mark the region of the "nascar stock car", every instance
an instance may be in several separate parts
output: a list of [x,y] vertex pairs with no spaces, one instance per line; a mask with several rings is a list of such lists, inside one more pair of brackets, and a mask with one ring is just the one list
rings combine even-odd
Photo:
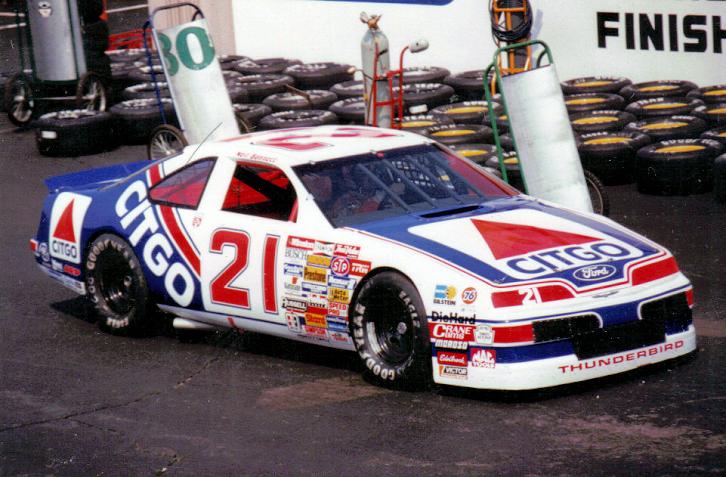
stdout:
[[155,162],[144,161],[47,178],[49,193],[31,248],[42,271],[94,302],[101,327],[113,332],[140,333],[148,326],[156,306],[172,315],[175,329],[238,328],[357,352],[372,380],[414,385],[432,382],[466,387],[511,390],[547,387],[614,374],[684,355],[695,349],[696,335],[692,320],[692,287],[666,249],[604,217],[580,213],[525,196],[477,166],[424,137],[404,132],[353,126],[327,126],[255,133],[219,142],[190,146],[178,155]]

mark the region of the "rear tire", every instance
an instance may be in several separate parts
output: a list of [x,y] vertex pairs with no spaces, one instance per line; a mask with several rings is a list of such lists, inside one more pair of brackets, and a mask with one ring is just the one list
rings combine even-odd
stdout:
[[610,210],[610,204],[608,195],[603,184],[597,176],[588,170],[583,170],[589,196],[592,204],[593,212],[606,217],[609,216]]
[[366,369],[366,373],[370,379],[381,385],[399,385],[409,388],[420,388],[431,383],[431,349],[428,330],[428,324],[423,303],[415,287],[407,278],[393,271],[384,271],[365,281],[358,293],[351,313],[350,328],[356,350]]
[[149,330],[151,323],[148,313],[151,303],[147,284],[139,261],[130,245],[117,236],[110,234],[105,234],[98,237],[92,244],[88,251],[85,266],[87,293],[99,316],[99,328],[113,334],[140,335]]

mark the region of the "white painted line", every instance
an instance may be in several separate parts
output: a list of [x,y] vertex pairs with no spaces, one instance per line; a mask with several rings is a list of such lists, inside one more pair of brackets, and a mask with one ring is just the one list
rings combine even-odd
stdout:
[[[18,28],[16,24],[11,24],[13,25],[0,26],[0,30],[6,30]],[[26,23],[21,23],[19,24],[22,28],[22,26],[26,26]]]
[[115,13],[122,12],[126,11],[142,9],[148,9],[148,5],[144,4],[145,5],[137,5],[106,10],[108,11],[106,12],[110,14]]
[[[0,17],[14,17],[17,15],[13,12],[0,12]],[[18,15],[22,17],[24,17],[24,13],[19,13]]]

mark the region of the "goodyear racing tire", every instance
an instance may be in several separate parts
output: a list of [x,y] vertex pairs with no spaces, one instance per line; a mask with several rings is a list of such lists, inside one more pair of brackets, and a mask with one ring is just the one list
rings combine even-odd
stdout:
[[707,86],[690,91],[687,95],[688,98],[694,98],[699,99],[708,104],[715,103],[726,103],[726,84],[722,84],[720,85]]
[[721,103],[712,103],[696,107],[693,111],[692,114],[702,119],[712,126],[726,126],[726,102]]
[[[150,82],[143,83],[139,83],[128,87],[124,89],[121,96],[124,101],[136,99],[143,99],[156,98],[156,89],[154,83]],[[167,82],[157,82],[156,85],[159,89],[160,96],[163,98],[167,98],[171,96]]]
[[445,78],[450,75],[450,71],[445,68],[432,66],[425,66],[421,67],[405,67],[403,73],[403,80],[404,84],[417,83],[442,83]]
[[110,113],[90,110],[64,110],[45,114],[36,121],[36,138],[38,150],[42,155],[67,157],[93,154],[114,148],[117,144],[112,129],[112,118]]
[[627,85],[620,90],[619,94],[629,103],[640,100],[658,97],[684,97],[692,90],[697,89],[697,85],[689,81],[673,80],[661,80]]
[[234,70],[235,65],[240,62],[250,60],[250,58],[245,56],[237,55],[219,55],[218,59],[220,66],[223,71],[230,71]]
[[308,90],[301,94],[294,92],[286,92],[274,94],[269,96],[263,100],[263,104],[267,105],[275,112],[294,110],[328,109],[331,104],[338,100],[337,95],[331,91],[323,90]]
[[492,129],[483,125],[474,125],[470,124],[464,125],[455,125],[442,125],[429,128],[426,135],[430,138],[435,140],[443,144],[449,145],[469,143],[488,142],[492,140]]
[[144,66],[138,66],[134,69],[130,71],[127,75],[128,79],[136,83],[153,82],[155,76],[157,81],[165,79],[165,75],[163,68],[160,64],[154,66],[153,68],[154,76],[152,76],[152,70],[149,66],[144,64]]
[[330,89],[330,91],[336,94],[338,98],[342,99],[353,98],[362,98],[365,92],[365,88],[362,80],[350,80],[334,84]]
[[434,83],[413,83],[403,85],[403,98],[404,110],[410,114],[420,114],[441,105],[446,104],[454,93],[453,87],[444,84]]
[[705,121],[693,116],[672,116],[668,118],[652,118],[630,123],[622,130],[625,132],[636,132],[646,134],[654,142],[667,140],[696,138],[707,129]]
[[625,103],[623,98],[617,94],[607,93],[585,93],[570,95],[565,97],[565,104],[569,115],[598,110],[622,110]]
[[706,192],[712,189],[713,183],[713,170],[714,158],[721,152],[722,147],[718,142],[705,139],[679,139],[681,140],[662,141],[642,148],[637,152],[636,169],[636,178],[639,192],[658,195],[686,195]]
[[298,127],[305,127],[335,124],[338,122],[338,118],[333,112],[321,110],[306,110],[304,111],[284,111],[270,114],[262,119],[259,124],[260,129],[266,130],[279,129]]
[[726,154],[723,154],[714,160],[714,167],[713,171],[714,175],[714,196],[717,202],[724,204],[726,204]]
[[238,86],[247,92],[250,101],[257,103],[262,101],[267,97],[273,94],[285,92],[287,86],[293,86],[294,82],[293,78],[287,75],[273,74],[262,74],[258,75],[250,75],[234,79],[233,85]]
[[629,123],[635,121],[635,116],[628,112],[613,110],[596,110],[583,113],[575,114],[570,117],[571,125],[574,131],[580,134],[603,131],[620,131]]
[[721,127],[715,128],[707,131],[703,133],[700,137],[704,139],[709,139],[714,140],[720,142],[726,149],[726,125]]
[[[497,150],[496,146],[489,144],[478,144],[467,143],[463,144],[453,145],[449,146],[456,154],[477,164],[484,165],[493,157],[497,157]],[[497,171],[497,174],[500,178],[501,174]],[[488,165],[487,168],[491,168]]]
[[443,82],[453,88],[458,96],[463,100],[470,100],[474,101],[483,99],[484,95],[484,70],[472,70],[452,75],[446,77]]
[[[124,101],[111,107],[110,111],[115,120],[117,130],[123,132],[122,138],[125,144],[143,144],[147,143],[151,132],[162,123],[161,114],[156,99],[138,99],[134,100]],[[178,126],[178,123],[171,100],[170,98],[162,98],[162,103],[167,123]]]
[[568,80],[561,82],[561,86],[562,90],[565,95],[570,95],[588,93],[617,93],[623,88],[631,84],[631,80],[623,77],[617,77],[597,76],[595,77],[584,77]]
[[[517,155],[515,151],[508,151],[503,153],[503,157],[502,157],[507,177],[507,181],[511,186],[524,193],[525,188],[524,185],[524,181],[521,172]],[[486,161],[485,166],[489,168],[494,169],[501,172],[499,161],[497,154],[495,153],[491,158]]]
[[427,135],[428,130],[433,127],[445,125],[452,125],[455,123],[449,118],[442,115],[423,114],[419,115],[403,116],[400,126],[403,131],[411,132],[423,135]]
[[693,98],[672,98],[659,97],[640,100],[631,103],[624,109],[628,112],[634,114],[637,118],[642,119],[653,117],[666,117],[676,115],[690,115],[693,110],[699,106],[704,105],[701,100]]
[[350,331],[357,352],[366,370],[367,376],[378,384],[400,385],[409,388],[422,388],[431,382],[431,353],[427,319],[423,303],[416,288],[407,278],[393,271],[384,271],[373,276],[364,282],[356,295],[354,304],[351,308]]
[[[502,114],[496,117],[496,123],[499,134],[504,134],[508,133],[509,129],[509,124],[508,117],[506,114]],[[491,124],[488,118],[484,118],[483,124],[487,125],[491,125]]]
[[365,112],[366,106],[363,97],[353,97],[338,101],[332,104],[328,109],[336,115],[339,119],[341,124],[346,124],[350,123],[355,124],[364,124],[365,120]]
[[338,83],[352,80],[354,68],[350,65],[330,62],[325,62],[321,63],[311,63],[292,65],[286,68],[282,73],[294,78],[296,85],[301,89],[327,89]]
[[101,329],[114,334],[139,335],[147,331],[151,323],[149,312],[151,303],[146,281],[139,261],[130,245],[116,235],[104,234],[95,239],[89,248],[84,266],[85,266],[87,296],[91,301],[99,317],[98,325]]
[[294,65],[301,64],[300,60],[284,58],[276,57],[278,58],[267,58],[254,60],[248,59],[236,62],[232,68],[234,70],[246,75],[280,74],[288,67]]
[[[452,119],[455,124],[487,124],[489,121],[489,107],[487,101],[467,101],[463,102],[453,103],[434,108],[429,112],[433,115],[442,116]],[[494,113],[499,116],[502,112],[503,108],[499,103],[494,103]]]
[[256,128],[262,118],[272,113],[272,109],[268,105],[251,103],[249,104],[233,104],[233,110],[242,131],[250,131]]
[[633,132],[597,132],[581,135],[578,142],[578,150],[583,168],[590,171],[596,175],[607,185],[632,183],[635,163],[635,155],[640,148],[650,143],[650,138],[644,134]]

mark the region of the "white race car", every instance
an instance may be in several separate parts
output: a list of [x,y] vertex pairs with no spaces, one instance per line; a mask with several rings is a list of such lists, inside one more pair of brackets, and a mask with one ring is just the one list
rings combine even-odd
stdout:
[[134,334],[147,328],[155,305],[176,316],[174,326],[181,329],[239,328],[357,352],[373,379],[414,385],[431,381],[458,386],[509,390],[547,387],[614,374],[684,355],[696,348],[691,285],[667,250],[603,217],[579,213],[524,196],[472,163],[419,135],[364,127],[326,126],[249,134],[225,141],[187,147],[182,154],[155,163],[142,162],[48,178],[49,193],[36,237],[30,242],[41,270],[94,301],[103,329]]

